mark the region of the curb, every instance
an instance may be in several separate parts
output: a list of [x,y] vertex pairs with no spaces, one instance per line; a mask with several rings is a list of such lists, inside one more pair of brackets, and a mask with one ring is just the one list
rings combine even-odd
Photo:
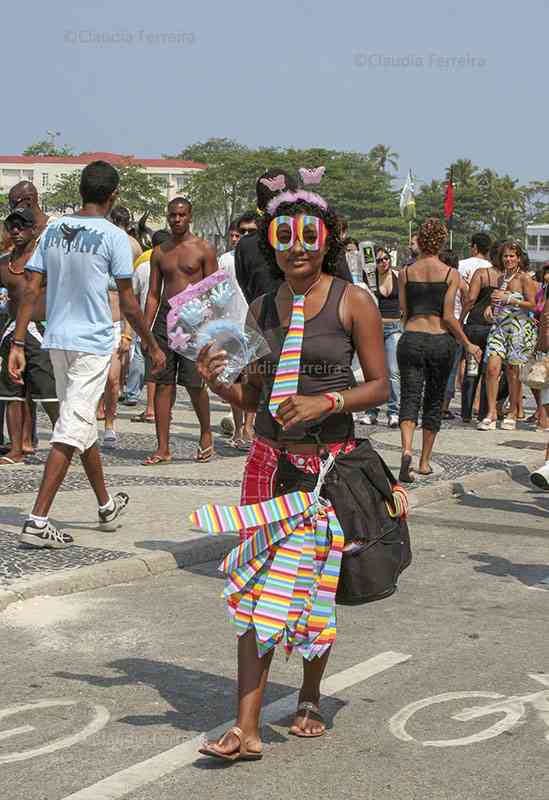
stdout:
[[41,596],[59,596],[126,583],[215,560],[222,560],[239,541],[238,536],[223,536],[194,539],[174,547],[173,553],[162,551],[133,555],[113,561],[95,565],[64,570],[58,574],[52,574],[28,579],[22,578],[5,590],[0,590],[0,613],[13,603]]
[[[174,546],[172,553],[164,550],[146,552],[91,566],[71,568],[60,573],[20,580],[5,590],[0,590],[0,613],[13,603],[40,596],[59,596],[126,583],[224,558],[238,542],[238,536],[225,536],[220,537],[204,536]],[[539,458],[502,469],[494,469],[481,473],[475,473],[460,480],[439,481],[436,485],[418,489],[410,493],[410,507],[412,511],[438,501],[471,493],[486,487],[499,485],[509,480],[522,482],[539,464]]]
[[490,486],[495,486],[510,480],[519,482],[529,478],[530,473],[539,465],[540,461],[539,457],[522,463],[500,469],[493,469],[480,473],[474,473],[459,480],[440,481],[437,485],[417,489],[409,494],[410,507],[413,511],[421,506],[430,504],[446,498],[462,496]]

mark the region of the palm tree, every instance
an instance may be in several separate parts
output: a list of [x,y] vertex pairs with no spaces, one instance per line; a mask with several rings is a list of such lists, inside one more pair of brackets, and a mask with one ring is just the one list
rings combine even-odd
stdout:
[[399,154],[392,150],[391,147],[382,144],[378,144],[370,149],[368,156],[370,160],[381,172],[385,172],[387,165],[394,170],[398,170],[398,162]]
[[469,159],[458,159],[446,170],[446,179],[448,180],[450,176],[450,171],[452,170],[454,184],[462,188],[470,185],[475,179],[477,175],[478,169]]

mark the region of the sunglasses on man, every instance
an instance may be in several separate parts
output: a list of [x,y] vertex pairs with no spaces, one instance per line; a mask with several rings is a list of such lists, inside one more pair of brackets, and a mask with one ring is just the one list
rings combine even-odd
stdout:
[[17,230],[21,230],[30,229],[33,227],[34,223],[29,221],[23,220],[16,220],[12,222],[6,222],[5,225],[6,230],[10,233]]

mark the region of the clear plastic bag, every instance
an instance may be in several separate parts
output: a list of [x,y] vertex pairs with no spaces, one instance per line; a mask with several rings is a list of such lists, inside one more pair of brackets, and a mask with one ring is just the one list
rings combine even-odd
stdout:
[[201,350],[207,344],[213,344],[215,350],[225,350],[228,357],[228,364],[219,379],[226,383],[232,384],[249,364],[270,352],[270,348],[248,312],[248,307],[234,278],[226,272],[219,270],[198,283],[189,285],[184,291],[169,299],[170,309],[167,319],[168,342],[171,349],[195,362]]

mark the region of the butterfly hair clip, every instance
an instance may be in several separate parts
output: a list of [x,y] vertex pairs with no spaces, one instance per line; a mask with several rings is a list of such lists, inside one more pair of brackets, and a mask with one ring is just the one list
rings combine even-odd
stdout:
[[282,174],[271,178],[264,177],[260,179],[260,183],[267,187],[270,191],[275,192],[281,191],[285,188],[286,184],[286,177]]
[[299,168],[298,171],[304,186],[309,185],[316,185],[320,184],[321,180],[325,173],[326,169],[324,166],[321,166],[316,168],[311,169],[305,168]]

